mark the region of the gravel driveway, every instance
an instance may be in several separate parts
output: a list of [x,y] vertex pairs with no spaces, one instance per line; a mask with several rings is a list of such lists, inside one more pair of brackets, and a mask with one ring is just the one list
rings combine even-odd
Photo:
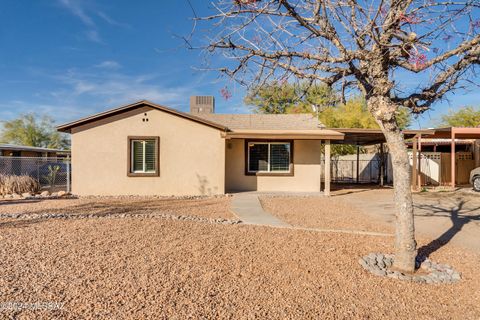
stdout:
[[[440,262],[451,263],[463,274],[463,281],[454,285],[425,285],[401,282],[386,278],[379,278],[365,272],[357,262],[360,256],[376,251],[392,252],[391,238],[323,233],[242,225],[225,225],[145,218],[125,218],[121,219],[98,219],[33,221],[15,224],[0,222],[0,308],[0,318],[9,317],[21,319],[44,318],[89,319],[141,319],[230,318],[249,319],[258,318],[389,319],[480,319],[480,280],[479,255],[448,245],[433,253],[431,258]],[[217,214],[230,217],[228,211],[223,212],[220,208],[228,206],[229,199],[179,200],[175,207],[202,215],[214,215],[205,211],[216,207]],[[31,308],[12,310],[4,307],[13,302],[36,303],[57,302],[62,305],[60,310],[35,310]],[[18,206],[11,204],[0,210],[46,210],[31,204]],[[65,210],[74,212],[73,208],[86,203],[65,202]],[[173,212],[172,203],[166,199],[163,205],[151,203],[159,210],[164,206]],[[109,211],[102,204],[97,210]],[[95,200],[88,205],[95,207]]]

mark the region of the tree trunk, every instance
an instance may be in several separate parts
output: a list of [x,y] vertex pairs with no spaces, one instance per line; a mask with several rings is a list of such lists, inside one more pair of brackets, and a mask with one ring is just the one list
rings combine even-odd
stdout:
[[394,268],[406,272],[413,272],[415,269],[416,247],[414,221],[413,202],[410,184],[411,180],[408,155],[407,150],[403,136],[399,128],[395,117],[398,107],[385,97],[371,97],[367,100],[368,108],[380,126],[385,137],[392,159],[393,169],[394,199],[396,207],[395,255],[394,264]]

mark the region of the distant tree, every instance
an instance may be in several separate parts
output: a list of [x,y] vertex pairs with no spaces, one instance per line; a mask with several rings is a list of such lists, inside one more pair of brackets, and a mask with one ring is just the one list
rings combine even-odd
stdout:
[[336,100],[336,96],[330,87],[323,85],[310,85],[307,83],[291,83],[287,82],[273,81],[273,82],[260,85],[249,89],[243,101],[248,105],[254,106],[256,112],[260,113],[273,114],[298,113],[308,113],[313,112],[312,105],[318,106],[320,108],[335,104]]
[[45,114],[41,116],[33,113],[21,114],[17,119],[4,122],[0,132],[0,142],[29,146],[40,147],[63,149],[69,148],[70,142],[66,135],[56,131],[53,119]]
[[[314,113],[313,105],[319,109],[319,118],[324,125],[331,128],[379,128],[379,125],[369,111],[365,100],[361,95],[355,96],[343,103],[339,103],[339,94],[335,92],[332,88],[322,84],[313,85],[303,82],[299,84],[286,82],[273,81],[273,82],[254,87],[249,89],[244,100],[246,104],[254,107],[255,112],[269,114],[304,113]],[[397,114],[400,129],[404,129],[410,125],[411,119],[411,113],[405,108],[400,108]]]
[[442,120],[441,124],[444,126],[457,127],[476,127],[480,126],[480,109],[472,107],[464,107],[457,111],[452,110],[446,115],[442,116]]
[[[376,129],[380,128],[376,121],[369,111],[365,99],[361,96],[356,96],[346,101],[346,104],[341,104],[334,106],[329,106],[320,112],[319,117],[323,124],[331,128],[367,128]],[[411,124],[411,113],[405,108],[399,108],[398,112],[396,116],[400,129],[405,129]]]

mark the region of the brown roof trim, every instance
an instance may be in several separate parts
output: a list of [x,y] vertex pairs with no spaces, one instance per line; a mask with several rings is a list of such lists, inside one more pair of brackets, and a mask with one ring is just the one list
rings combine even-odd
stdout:
[[195,116],[173,109],[160,105],[151,102],[146,100],[142,100],[137,102],[112,109],[99,113],[68,123],[60,125],[56,127],[58,131],[70,133],[72,128],[116,115],[141,107],[146,106],[162,111],[202,124],[224,131],[228,131],[228,128],[224,126],[217,123],[206,120],[199,117]]
[[[383,133],[381,129],[361,128],[329,128],[327,129],[338,131],[344,133]],[[430,135],[434,134],[437,129],[406,129],[402,131],[405,134],[410,134],[408,135],[417,134],[421,134]]]
[[317,140],[321,139],[332,140],[343,140],[344,134],[336,131],[324,129],[287,130],[249,129],[243,130],[235,130],[221,134],[223,138],[230,139],[294,139]]

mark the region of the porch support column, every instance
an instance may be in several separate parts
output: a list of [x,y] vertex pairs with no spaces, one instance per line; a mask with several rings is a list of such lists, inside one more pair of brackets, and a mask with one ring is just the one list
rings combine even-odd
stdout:
[[456,165],[455,146],[455,135],[454,128],[451,128],[451,184],[452,188],[455,188],[455,183]]
[[384,145],[382,142],[380,145],[380,179],[379,183],[383,188],[384,184],[384,178],[385,164],[385,160]]
[[417,190],[417,136],[415,136],[412,141],[413,145],[412,156],[412,173],[411,180],[412,188],[413,190]]
[[330,140],[325,140],[325,170],[324,174],[325,180],[324,194],[327,196],[330,196],[330,186],[331,178],[330,173],[331,159],[331,149]]
[[322,180],[323,162],[323,155],[321,146],[322,142],[322,140],[320,140],[319,160],[320,167],[319,180],[319,190],[321,193],[322,189]]

